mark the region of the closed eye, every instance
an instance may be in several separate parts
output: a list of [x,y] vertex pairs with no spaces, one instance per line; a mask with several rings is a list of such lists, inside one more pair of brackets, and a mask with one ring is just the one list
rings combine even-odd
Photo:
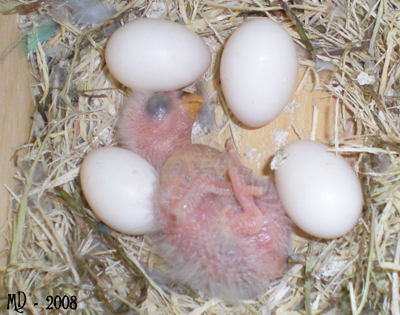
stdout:
[[170,98],[164,94],[157,94],[153,96],[152,96],[147,103],[146,108],[147,113],[151,115],[153,117],[159,120],[163,119],[170,110],[172,106]]

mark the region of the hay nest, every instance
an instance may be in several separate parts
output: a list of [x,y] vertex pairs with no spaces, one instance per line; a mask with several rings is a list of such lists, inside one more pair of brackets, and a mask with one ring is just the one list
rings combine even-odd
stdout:
[[[77,296],[77,308],[70,314],[114,314],[118,313],[175,314],[399,314],[400,228],[400,106],[400,58],[399,53],[400,31],[400,3],[395,0],[347,1],[343,0],[245,1],[222,0],[206,1],[184,0],[119,0],[100,3],[101,18],[88,25],[70,0],[71,7],[62,7],[62,1],[25,1],[1,0],[0,9],[5,13],[20,13],[23,34],[21,42],[29,60],[34,80],[32,87],[35,104],[30,140],[14,156],[21,170],[14,176],[20,183],[20,190],[10,191],[14,203],[10,216],[6,269],[1,269],[0,308],[5,313],[8,292],[24,291],[27,296],[26,310],[33,314],[47,313],[48,296]],[[204,77],[216,114],[218,131],[212,141],[220,143],[230,135],[240,147],[240,124],[236,124],[224,104],[217,77],[219,57],[225,41],[233,30],[249,18],[260,16],[273,19],[285,27],[299,47],[300,63],[313,78],[314,90],[325,90],[334,100],[335,119],[333,149],[351,158],[362,182],[365,194],[365,208],[361,219],[353,231],[340,238],[332,240],[313,239],[297,233],[293,235],[294,247],[287,271],[283,278],[273,282],[260,299],[231,305],[176,285],[161,286],[149,278],[143,266],[157,266],[158,261],[144,237],[131,237],[111,231],[97,221],[83,200],[78,180],[79,166],[86,154],[97,147],[115,145],[114,134],[115,121],[126,91],[112,79],[104,63],[104,47],[108,37],[116,26],[139,17],[163,18],[182,23],[204,38],[213,53],[213,67]]]

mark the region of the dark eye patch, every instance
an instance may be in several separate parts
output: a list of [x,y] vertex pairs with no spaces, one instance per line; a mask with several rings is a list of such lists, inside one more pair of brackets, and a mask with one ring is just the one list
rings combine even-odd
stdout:
[[171,102],[169,98],[166,95],[162,94],[156,94],[150,98],[146,106],[146,110],[151,116],[155,118],[160,119],[164,118],[166,114],[167,114],[171,107]]

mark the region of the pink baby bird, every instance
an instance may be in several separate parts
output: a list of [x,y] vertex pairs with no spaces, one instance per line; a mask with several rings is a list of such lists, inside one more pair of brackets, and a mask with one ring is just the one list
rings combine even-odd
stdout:
[[119,136],[124,147],[137,153],[149,161],[160,173],[160,180],[154,199],[156,216],[161,231],[151,235],[154,245],[155,251],[169,263],[174,279],[188,285],[193,289],[232,301],[254,298],[265,291],[270,281],[282,275],[286,268],[286,262],[290,248],[291,224],[280,203],[273,185],[267,177],[258,177],[240,163],[231,141],[227,141],[226,148],[223,152],[209,146],[191,143],[191,131],[201,98],[193,94],[179,92],[157,93],[138,93],[130,97],[126,103],[119,122]]

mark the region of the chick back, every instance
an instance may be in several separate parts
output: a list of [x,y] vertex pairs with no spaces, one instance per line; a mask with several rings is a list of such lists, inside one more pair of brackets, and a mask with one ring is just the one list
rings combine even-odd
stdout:
[[[290,249],[291,229],[291,222],[284,212],[273,185],[269,179],[255,176],[250,170],[241,165],[226,152],[222,152],[208,146],[192,144],[176,149],[167,160],[161,172],[160,184],[156,196],[156,216],[162,231],[151,235],[155,251],[169,263],[173,278],[197,290],[232,301],[254,298],[266,290],[270,281],[282,275],[286,268],[286,261]],[[264,225],[258,233],[251,235],[240,233],[228,223],[227,212],[240,216],[243,211],[233,190],[228,170],[232,167],[236,168],[248,186],[263,187],[263,195],[254,196],[254,203],[263,214]]]

